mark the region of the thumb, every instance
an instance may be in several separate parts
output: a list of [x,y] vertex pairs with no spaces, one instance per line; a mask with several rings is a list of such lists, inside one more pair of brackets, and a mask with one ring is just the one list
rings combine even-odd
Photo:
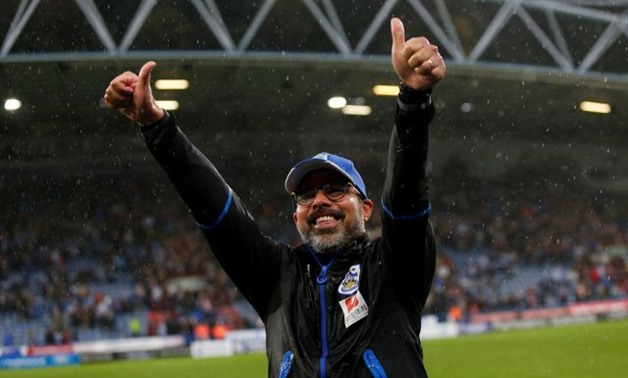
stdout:
[[138,77],[139,75],[139,81],[138,85],[139,85],[145,88],[150,88],[150,83],[151,73],[154,68],[157,64],[153,61],[148,61],[141,67]]
[[393,50],[401,49],[405,41],[405,34],[403,22],[398,18],[395,17],[391,19],[390,26],[391,26],[392,46]]
[[144,125],[152,124],[160,120],[165,115],[162,109],[158,107],[153,97],[150,83],[152,71],[157,64],[153,61],[148,61],[142,66],[138,75],[133,97],[133,104],[122,111],[135,122]]

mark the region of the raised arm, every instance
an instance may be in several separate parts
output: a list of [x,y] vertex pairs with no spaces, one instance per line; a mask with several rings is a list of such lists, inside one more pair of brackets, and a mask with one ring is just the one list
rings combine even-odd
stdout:
[[414,37],[406,40],[403,24],[398,18],[392,18],[391,23],[392,46],[391,57],[392,65],[401,82],[395,114],[395,126],[392,131],[389,146],[385,181],[382,196],[382,235],[392,254],[392,267],[398,292],[407,293],[408,301],[419,309],[423,307],[431,287],[435,265],[435,253],[434,234],[428,218],[431,211],[427,172],[427,164],[429,144],[429,126],[435,111],[431,96],[432,89],[445,75],[446,67],[437,47],[429,42],[425,37]]

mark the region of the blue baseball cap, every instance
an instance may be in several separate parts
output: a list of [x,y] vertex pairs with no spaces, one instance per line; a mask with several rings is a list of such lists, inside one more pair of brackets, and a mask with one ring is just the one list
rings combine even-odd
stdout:
[[310,158],[297,163],[289,172],[285,180],[285,188],[287,192],[291,194],[295,192],[305,175],[312,171],[323,169],[332,169],[340,173],[350,181],[364,199],[368,198],[365,185],[363,179],[356,169],[352,161],[340,156],[324,152],[321,152]]

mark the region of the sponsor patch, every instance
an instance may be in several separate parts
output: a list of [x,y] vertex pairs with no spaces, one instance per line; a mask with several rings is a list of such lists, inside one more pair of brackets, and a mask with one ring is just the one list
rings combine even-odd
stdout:
[[338,288],[338,292],[343,295],[352,295],[357,291],[359,287],[360,266],[361,265],[357,264],[350,267],[341,283]]
[[345,327],[347,328],[358,321],[362,319],[368,315],[368,306],[365,301],[360,292],[358,290],[356,294],[339,301],[341,307],[344,314]]

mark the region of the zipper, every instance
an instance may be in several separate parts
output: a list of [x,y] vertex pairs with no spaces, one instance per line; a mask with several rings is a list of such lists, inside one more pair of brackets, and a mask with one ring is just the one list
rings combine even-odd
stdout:
[[372,349],[366,349],[363,354],[363,359],[374,378],[387,378],[386,372]]
[[320,267],[321,270],[316,279],[319,289],[319,297],[321,321],[320,327],[321,339],[321,356],[319,360],[319,369],[321,378],[326,378],[326,361],[329,349],[327,335],[327,324],[326,301],[325,288],[328,278],[328,271],[330,267],[336,259],[338,255],[337,253],[326,265],[322,264],[316,255],[316,254],[308,245],[307,249]]

